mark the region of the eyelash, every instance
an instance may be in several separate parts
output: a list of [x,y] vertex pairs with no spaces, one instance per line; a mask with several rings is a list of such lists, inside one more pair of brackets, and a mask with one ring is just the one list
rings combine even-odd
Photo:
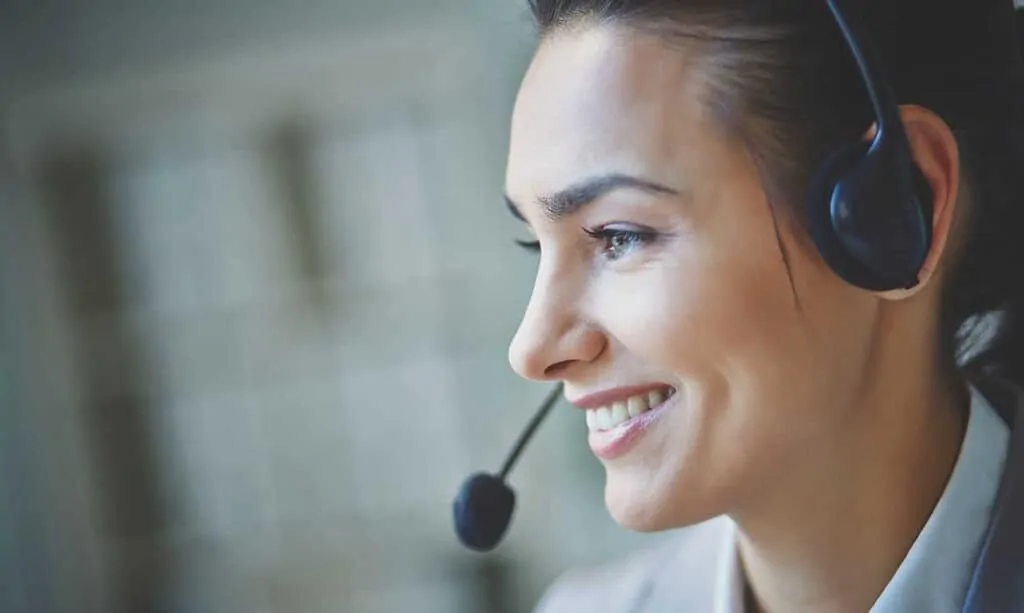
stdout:
[[[584,229],[585,233],[592,238],[604,243],[603,253],[608,260],[613,261],[620,259],[637,248],[648,244],[654,241],[656,237],[655,233],[647,230],[606,227],[591,229]],[[615,254],[613,250],[617,247],[612,243],[617,239],[623,241],[619,246],[626,249],[626,253]]]
[[[634,229],[630,230],[618,228],[602,227],[591,229],[584,228],[583,231],[591,238],[606,243],[604,252],[610,260],[618,260],[626,254],[612,255],[614,247],[611,242],[617,239],[624,240],[627,247],[631,249],[651,243],[656,237],[655,233],[648,231]],[[515,240],[516,244],[530,252],[540,252],[540,241],[531,241]]]
[[540,252],[540,241],[526,241],[517,239],[515,242],[516,244],[530,252]]

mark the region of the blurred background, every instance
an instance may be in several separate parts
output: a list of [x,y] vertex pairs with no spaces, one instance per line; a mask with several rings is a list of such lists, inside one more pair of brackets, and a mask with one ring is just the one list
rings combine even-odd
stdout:
[[0,0],[0,611],[7,613],[526,613],[552,579],[570,566],[606,559],[643,541],[616,528],[603,507],[603,472],[586,447],[582,414],[560,406],[512,476],[520,502],[509,537],[496,553],[481,556],[461,549],[451,531],[451,498],[467,472],[495,469],[548,389],[518,380],[506,363],[506,349],[530,293],[536,261],[512,243],[524,235],[501,201],[508,115],[535,40],[524,0],[308,0],[304,2],[164,0]]

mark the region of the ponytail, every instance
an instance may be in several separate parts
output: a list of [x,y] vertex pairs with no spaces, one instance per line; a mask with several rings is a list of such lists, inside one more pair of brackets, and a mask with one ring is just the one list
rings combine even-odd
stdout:
[[946,323],[951,329],[958,361],[965,372],[992,377],[1024,387],[1024,272],[1021,268],[1024,263],[1024,10],[1018,8],[1009,26],[1016,28],[1017,54],[1010,60],[1004,101],[996,104],[1002,111],[990,115],[988,135],[965,134],[964,139],[978,143],[967,169],[972,184],[967,239],[948,288],[945,313]]

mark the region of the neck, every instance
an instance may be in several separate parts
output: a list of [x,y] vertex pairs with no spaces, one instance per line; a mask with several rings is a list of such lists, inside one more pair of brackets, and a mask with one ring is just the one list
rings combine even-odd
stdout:
[[877,361],[871,377],[876,382],[864,390],[851,408],[851,422],[839,438],[825,441],[791,466],[784,485],[758,497],[755,507],[733,515],[739,528],[739,549],[748,580],[762,612],[823,613],[869,610],[895,573],[940,498],[956,462],[965,427],[967,398],[959,383],[951,385],[935,366],[909,372],[906,364],[931,364],[931,360],[915,360],[894,354],[893,359]]

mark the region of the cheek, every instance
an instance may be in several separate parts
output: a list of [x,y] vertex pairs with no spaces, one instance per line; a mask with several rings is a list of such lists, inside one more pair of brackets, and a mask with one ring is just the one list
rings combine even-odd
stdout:
[[648,443],[646,461],[608,468],[608,505],[639,527],[685,525],[726,511],[755,493],[759,483],[775,483],[774,477],[823,423],[813,414],[820,409],[821,394],[812,387],[814,381],[827,380],[828,365],[807,337],[803,312],[797,309],[793,290],[773,232],[764,240],[751,230],[745,240],[682,242],[639,270],[603,277],[601,322],[625,352],[657,373],[671,374],[682,386],[686,403],[670,416],[670,425]]
[[770,365],[772,355],[796,352],[799,336],[793,292],[775,242],[749,241],[742,247],[708,241],[681,241],[644,269],[608,278],[601,302],[604,306],[603,321],[611,334],[633,354],[654,367],[667,370],[684,379],[703,379],[713,374],[726,375],[728,371],[741,367],[746,372]]

